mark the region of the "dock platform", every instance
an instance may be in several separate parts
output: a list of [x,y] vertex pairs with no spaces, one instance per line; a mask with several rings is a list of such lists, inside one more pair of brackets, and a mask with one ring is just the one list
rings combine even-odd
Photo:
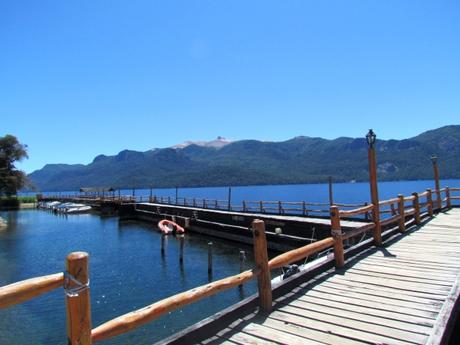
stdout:
[[198,342],[202,344],[342,344],[441,344],[451,330],[447,328],[449,318],[458,314],[458,300],[460,289],[460,209],[452,209],[438,215],[421,225],[408,230],[404,235],[390,239],[380,248],[373,247],[348,260],[343,268],[329,270],[309,281],[303,283],[287,294],[274,301],[273,311],[265,315],[258,313],[243,316],[211,337]]

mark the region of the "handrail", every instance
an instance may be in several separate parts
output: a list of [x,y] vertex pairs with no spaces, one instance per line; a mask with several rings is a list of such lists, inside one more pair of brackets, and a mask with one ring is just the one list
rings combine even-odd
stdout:
[[390,205],[398,202],[400,200],[397,198],[394,198],[386,200],[382,201],[379,201],[379,205],[382,206]]
[[0,308],[4,308],[27,301],[38,296],[62,286],[64,282],[64,275],[62,272],[49,275],[31,278],[4,286],[0,287]]
[[411,195],[413,196],[404,197],[404,202],[407,202],[415,200],[415,196]]
[[339,211],[339,216],[342,217],[349,217],[355,215],[364,214],[368,212],[373,210],[374,206],[375,205],[371,204],[370,205],[362,207],[355,209],[344,211],[343,210]]
[[282,254],[272,259],[268,262],[269,268],[272,269],[278,268],[292,263],[303,259],[304,258],[316,253],[322,251],[327,248],[332,247],[334,243],[334,239],[332,237],[328,237],[328,238],[312,243],[291,251]]
[[159,301],[140,309],[123,315],[109,321],[93,329],[91,333],[92,341],[96,342],[107,339],[114,336],[122,334],[151,321],[171,311],[222,291],[235,287],[255,278],[260,273],[255,270],[248,270],[237,275],[229,277],[180,293]]

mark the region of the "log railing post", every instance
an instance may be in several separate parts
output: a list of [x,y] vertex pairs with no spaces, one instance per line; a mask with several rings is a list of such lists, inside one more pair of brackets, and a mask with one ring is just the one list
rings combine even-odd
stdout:
[[452,207],[451,204],[450,191],[449,187],[446,187],[445,189],[446,201],[446,205],[447,209],[450,209]]
[[260,271],[258,278],[259,306],[260,310],[264,312],[270,312],[272,308],[272,301],[271,278],[270,270],[268,264],[267,242],[265,232],[265,225],[263,221],[257,219],[252,222],[252,226],[254,246],[255,265]]
[[264,211],[263,205],[263,201],[260,201],[260,213],[263,213]]
[[69,345],[91,345],[91,318],[90,295],[89,286],[88,263],[88,254],[84,252],[73,252],[67,256],[66,267],[67,271],[64,287],[66,291],[67,336]]
[[427,208],[429,216],[432,217],[433,215],[433,206],[432,191],[431,189],[427,189],[427,194],[426,198],[427,202]]
[[246,212],[246,203],[243,199],[242,203],[243,207],[243,212]]
[[334,254],[335,264],[336,268],[340,268],[344,266],[344,252],[343,245],[342,232],[340,223],[339,208],[336,206],[330,206],[331,226],[331,234],[334,239]]
[[280,215],[284,212],[282,212],[283,208],[282,210],[282,205],[281,201],[278,201],[278,212]]
[[405,214],[404,201],[404,197],[402,194],[398,194],[398,212],[400,217],[399,220],[399,230],[400,232],[404,232],[405,230]]
[[306,205],[305,201],[302,201],[302,213],[305,217],[306,213]]
[[414,198],[413,201],[414,215],[414,219],[416,224],[420,224],[421,220],[420,215],[420,209],[419,198],[418,193],[414,192],[412,194]]

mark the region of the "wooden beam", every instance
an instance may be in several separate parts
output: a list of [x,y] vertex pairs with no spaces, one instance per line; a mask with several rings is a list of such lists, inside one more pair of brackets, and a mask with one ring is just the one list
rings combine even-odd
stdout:
[[62,286],[64,282],[64,273],[57,273],[49,275],[33,278],[0,287],[0,308],[4,308],[21,303],[58,288]]
[[67,324],[67,329],[68,345],[91,345],[91,311],[89,285],[88,262],[88,253],[82,252],[74,252],[68,255],[66,264],[68,273],[71,278],[66,280],[66,302]]
[[303,259],[309,256],[321,251],[334,245],[334,240],[332,237],[328,237],[328,238],[315,242],[294,250],[289,251],[274,258],[269,261],[268,264],[270,269],[275,269],[292,263]]
[[261,311],[266,312],[271,311],[272,307],[271,275],[268,263],[267,245],[265,231],[265,223],[261,220],[254,220],[252,223],[255,262],[256,266],[260,271],[258,278],[259,306]]
[[93,329],[91,333],[92,339],[95,342],[107,339],[111,337],[125,333],[153,320],[165,314],[206,297],[242,284],[256,277],[260,272],[252,270],[230,277],[226,278],[180,293],[147,306],[143,308],[118,317],[107,322]]

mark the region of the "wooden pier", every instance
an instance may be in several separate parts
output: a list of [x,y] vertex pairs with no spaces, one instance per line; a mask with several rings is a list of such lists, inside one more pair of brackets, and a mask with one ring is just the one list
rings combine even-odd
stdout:
[[[91,318],[88,255],[81,252],[69,254],[66,272],[37,277],[0,287],[0,309],[20,303],[60,287],[66,291],[68,344],[89,345],[130,331],[175,310],[225,290],[237,287],[251,280],[258,280],[258,293],[223,311],[188,328],[161,342],[167,344],[347,344],[371,343],[392,344],[447,344],[458,313],[460,302],[460,209],[453,209],[452,200],[460,200],[460,188],[446,188],[383,200],[353,209],[343,209],[336,205],[330,207],[329,236],[269,259],[267,255],[267,239],[264,220],[252,220],[251,230],[256,266],[251,269],[169,297],[115,318],[92,329]],[[291,264],[304,262],[308,258],[325,251],[331,253],[313,261],[303,270],[277,282],[271,281],[271,274]],[[364,219],[370,213],[373,218],[350,228],[344,228],[344,222],[353,217]],[[388,214],[386,218],[375,215]]]
[[[354,257],[340,270],[330,270],[315,278],[298,286],[289,293],[275,300],[271,313],[261,315],[256,313],[240,318],[214,335],[198,343],[203,344],[364,344],[368,343],[391,344],[440,344],[445,335],[447,323],[451,314],[458,312],[457,301],[460,291],[460,208],[442,214],[420,226],[415,227],[400,237],[390,239],[383,247],[370,249]],[[170,339],[174,344],[179,339]]]

